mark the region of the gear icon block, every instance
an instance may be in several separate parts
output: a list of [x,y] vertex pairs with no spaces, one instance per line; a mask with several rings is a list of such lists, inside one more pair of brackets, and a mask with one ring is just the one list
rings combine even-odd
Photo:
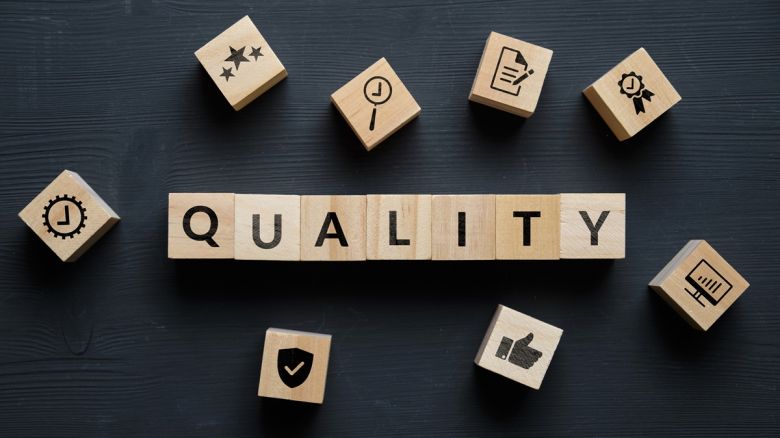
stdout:
[[[75,196],[63,195],[58,195],[49,201],[45,207],[42,216],[47,232],[63,239],[72,238],[80,233],[85,226],[86,217],[86,209],[83,205],[83,202],[76,199]],[[58,211],[64,212],[65,217],[60,219],[55,219],[51,216]],[[71,217],[71,207],[78,212],[76,222]]]

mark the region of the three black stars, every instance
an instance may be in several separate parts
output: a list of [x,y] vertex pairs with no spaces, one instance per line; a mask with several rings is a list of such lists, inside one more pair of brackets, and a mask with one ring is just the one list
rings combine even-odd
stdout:
[[[239,67],[242,62],[251,62],[248,58],[243,55],[247,46],[242,47],[239,49],[235,49],[231,46],[229,46],[230,53],[231,53],[229,57],[225,59],[225,62],[233,62],[235,66],[236,71],[238,71]],[[251,47],[253,51],[248,55],[254,58],[256,62],[259,57],[264,55],[261,52],[261,47]],[[225,78],[228,82],[230,77],[236,77],[232,72],[232,67],[228,68],[223,68],[223,73],[219,75]]]

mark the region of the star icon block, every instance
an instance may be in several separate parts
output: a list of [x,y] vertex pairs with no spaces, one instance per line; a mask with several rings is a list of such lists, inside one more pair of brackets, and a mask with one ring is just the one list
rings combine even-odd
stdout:
[[195,52],[196,57],[234,109],[239,110],[268,90],[287,76],[287,71],[249,17],[245,16],[233,25]]

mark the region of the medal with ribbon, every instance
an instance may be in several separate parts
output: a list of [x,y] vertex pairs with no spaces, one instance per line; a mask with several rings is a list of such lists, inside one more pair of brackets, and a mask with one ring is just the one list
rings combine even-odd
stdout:
[[637,115],[638,114],[645,111],[643,100],[651,101],[651,97],[655,94],[646,88],[642,81],[642,77],[632,71],[627,74],[622,74],[622,77],[618,84],[620,88],[620,93],[626,95],[628,98],[633,99],[634,107]]

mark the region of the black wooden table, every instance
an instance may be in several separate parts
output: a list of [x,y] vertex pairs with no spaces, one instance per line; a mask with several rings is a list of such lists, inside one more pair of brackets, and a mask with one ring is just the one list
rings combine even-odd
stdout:
[[[778,436],[780,428],[780,320],[778,136],[780,129],[780,5],[776,2],[557,2],[407,0],[392,4],[361,1],[49,1],[8,0],[0,4],[0,200],[7,210],[1,217],[0,264],[0,436],[301,436],[324,437],[424,436],[459,437],[637,435]],[[371,262],[338,264],[217,261],[177,262],[166,260],[166,194],[177,191],[299,194],[627,192],[627,259],[610,262]],[[79,172],[122,216],[122,221],[76,264],[62,264],[15,215],[64,168]],[[748,279],[752,286],[708,333],[694,332],[646,284],[689,239],[705,238]],[[631,141],[618,143],[580,91],[641,45],[649,51],[684,100]],[[193,56],[195,50],[246,13],[252,17],[289,71],[289,78],[237,114],[230,108]],[[555,50],[536,115],[525,121],[466,101],[485,40],[492,29]],[[329,94],[381,56],[386,56],[421,106],[423,115],[368,154],[329,101]],[[540,391],[534,391],[474,367],[472,361],[497,302],[561,327],[565,333]],[[325,404],[319,407],[256,398],[263,334],[271,326],[334,334]]]

